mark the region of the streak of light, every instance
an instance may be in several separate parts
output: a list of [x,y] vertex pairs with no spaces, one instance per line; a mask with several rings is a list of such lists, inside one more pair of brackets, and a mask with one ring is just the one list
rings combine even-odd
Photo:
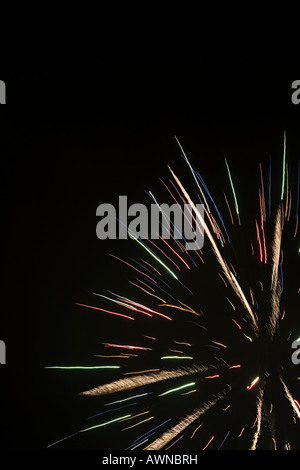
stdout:
[[147,414],[151,411],[149,410],[146,411],[135,415],[131,415],[123,419],[122,420],[121,422],[133,419],[139,416],[141,416],[145,414]]
[[192,439],[197,431],[199,430],[203,423],[201,423],[194,431],[191,436],[190,438]]
[[126,318],[132,320],[136,320],[133,317],[122,314],[97,307],[83,304],[75,302],[75,304],[80,306],[92,309],[101,311],[114,315]]
[[173,445],[175,445],[178,441],[184,437],[184,435],[181,435],[178,439],[174,441],[171,445],[166,448],[166,450],[170,449]]
[[186,191],[177,177],[169,166],[169,169],[173,176],[175,180],[181,189],[191,206],[195,212],[203,227],[210,241],[214,251],[217,259],[221,266],[225,275],[246,309],[250,315],[254,328],[256,334],[258,334],[258,325],[254,315],[250,306],[237,280],[234,275],[230,270],[228,266],[225,262],[217,246],[213,237],[201,215],[197,209],[195,205]]
[[154,419],[154,416],[152,416],[150,417],[138,422],[139,423],[135,423],[135,424],[122,429],[121,431],[124,431],[132,428],[137,426],[150,420]]
[[109,343],[101,343],[104,345],[108,347],[112,347],[125,349],[136,350],[134,349],[141,350],[152,350],[152,348],[148,348],[139,346],[129,345],[124,345]]
[[160,371],[160,369],[149,369],[147,370],[139,371],[129,372],[123,373],[123,375],[127,375],[140,374],[149,372],[153,372]]
[[283,201],[284,195],[285,183],[285,179],[286,157],[286,131],[284,131],[284,138],[283,151],[283,155],[282,172],[282,182],[281,197],[281,201]]
[[83,370],[102,369],[118,369],[121,367],[119,366],[109,366],[105,365],[107,366],[49,366],[44,368],[51,369],[75,369]]
[[77,432],[63,438],[47,446],[47,448],[51,447],[59,443],[76,435],[80,433],[86,432],[98,428],[108,425],[121,420],[128,417],[132,415],[126,415],[121,417],[120,417],[107,422],[96,425],[91,427],[85,428]]
[[169,391],[164,392],[158,396],[164,396],[170,393],[171,393],[181,390],[181,389],[189,387],[195,385],[195,382],[191,382],[191,383],[186,384],[176,388],[168,390]]
[[203,404],[201,408],[196,410],[191,414],[177,424],[172,428],[164,433],[154,441],[146,447],[145,446],[144,450],[159,450],[166,446],[166,444],[172,440],[178,435],[187,427],[191,424],[213,406],[226,395],[231,388],[228,384],[227,387],[227,392],[224,392],[213,397],[207,402]]
[[193,357],[189,356],[164,356],[160,358],[164,360],[165,359],[193,359]]
[[250,390],[254,387],[259,380],[259,376],[257,376],[251,383],[251,384],[247,386],[247,389]]
[[189,367],[189,368],[173,370],[169,371],[162,371],[155,373],[145,374],[147,375],[142,374],[131,377],[124,378],[99,386],[83,392],[81,392],[81,395],[96,396],[104,395],[121,391],[125,391],[142,386],[174,378],[178,378],[183,376],[190,375],[207,370],[212,367],[202,366]]
[[132,399],[141,397],[146,396],[153,393],[154,392],[150,392],[142,394],[132,396],[124,399],[115,401],[105,404],[104,405],[104,406],[108,406],[114,404],[123,403],[121,402],[127,401]]
[[218,448],[218,450],[221,449],[221,448],[226,440],[228,436],[230,433],[230,431],[228,431],[225,437],[222,442]]
[[185,342],[181,342],[174,340],[173,341],[174,343],[179,344],[180,344],[192,347],[192,344]]
[[212,436],[210,440],[208,442],[203,448],[202,450],[205,450],[210,444],[211,443],[215,436]]
[[155,284],[156,282],[156,281],[148,275],[145,273],[141,271],[135,267],[131,264],[112,254],[110,254],[110,256],[116,259],[129,266],[138,272],[146,277],[151,279]]
[[240,324],[234,319],[232,317],[232,321],[236,324],[240,331],[242,329]]
[[256,431],[255,431],[253,439],[252,444],[249,450],[255,450],[257,446],[258,439],[260,435],[262,418],[262,412],[263,398],[264,392],[263,388],[261,388],[258,395],[257,402],[257,406]]

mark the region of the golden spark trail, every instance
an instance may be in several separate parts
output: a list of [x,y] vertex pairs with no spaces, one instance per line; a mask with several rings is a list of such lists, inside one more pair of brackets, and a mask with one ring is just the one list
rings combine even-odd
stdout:
[[212,366],[197,366],[191,367],[184,369],[180,369],[168,371],[161,371],[157,373],[153,373],[145,375],[139,375],[132,377],[128,377],[111,382],[91,389],[80,393],[82,395],[91,396],[95,396],[104,395],[120,391],[124,391],[133,389],[142,386],[150,384],[159,382],[163,380],[167,380],[206,371],[207,370],[214,369],[218,367],[210,365]]
[[[167,431],[154,441],[146,447],[145,446],[144,450],[159,450],[163,448],[166,444],[172,440],[186,428],[213,406],[221,399],[225,396],[227,392],[222,393],[224,394],[220,394],[210,400],[203,405],[200,409],[196,410],[193,414],[189,415],[171,429]],[[230,386],[228,384],[228,391],[230,390]]]
[[262,414],[263,397],[264,393],[264,389],[262,388],[261,388],[258,395],[257,404],[257,420],[256,431],[253,438],[252,444],[249,450],[256,450],[258,439],[260,435],[261,430]]
[[237,280],[223,259],[221,254],[206,224],[198,210],[183,186],[179,180],[169,166],[169,169],[175,180],[195,212],[198,218],[203,226],[204,230],[208,237],[210,241],[214,251],[217,259],[221,266],[225,275],[246,309],[250,315],[254,328],[256,335],[258,334],[258,325],[256,319],[248,302]]

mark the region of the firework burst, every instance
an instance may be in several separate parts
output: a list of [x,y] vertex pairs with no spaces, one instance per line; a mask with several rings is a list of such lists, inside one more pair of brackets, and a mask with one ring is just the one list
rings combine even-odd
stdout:
[[[286,159],[286,137],[284,133],[281,187],[276,189],[278,195],[272,196],[271,159],[266,173],[260,163],[258,170],[258,187],[255,216],[249,220],[239,207],[235,178],[226,159],[225,163],[230,189],[218,206],[201,176],[194,168],[176,138],[190,179],[187,187],[170,167],[168,182],[161,179],[163,195],[180,204],[189,204],[193,211],[194,223],[200,220],[206,241],[200,251],[187,251],[183,243],[175,236],[176,226],[172,225],[170,241],[133,238],[129,243],[135,245],[135,258],[110,253],[117,270],[124,269],[129,275],[129,285],[122,294],[112,291],[91,293],[92,300],[89,304],[77,302],[77,307],[96,310],[100,314],[114,317],[119,333],[103,342],[94,359],[102,364],[79,366],[50,366],[61,369],[118,369],[117,379],[82,390],[82,399],[92,400],[98,411],[87,418],[89,425],[49,445],[56,446],[69,445],[76,449],[79,438],[98,432],[101,439],[104,425],[114,448],[130,450],[207,449],[282,449],[299,448],[299,421],[300,415],[299,372],[291,360],[291,344],[298,338],[296,306],[299,302],[299,289],[297,277],[299,257],[298,234],[299,186],[299,168],[296,193],[292,195]],[[200,202],[205,206],[204,219],[195,207]],[[150,190],[147,195],[160,207],[157,197]],[[167,216],[162,210],[162,225]],[[295,278],[289,285],[284,279]],[[110,402],[105,398],[114,395]]]

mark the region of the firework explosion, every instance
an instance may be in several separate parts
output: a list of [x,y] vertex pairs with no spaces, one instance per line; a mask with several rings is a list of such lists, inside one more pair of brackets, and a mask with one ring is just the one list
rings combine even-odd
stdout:
[[[102,342],[102,349],[95,355],[98,365],[72,366],[50,366],[57,369],[102,370],[116,369],[117,378],[82,391],[82,398],[93,402],[98,411],[87,418],[87,424],[81,429],[52,443],[48,447],[77,446],[78,439],[97,434],[101,449],[101,433],[112,437],[111,448],[131,450],[206,449],[299,449],[299,421],[300,415],[299,372],[291,360],[291,344],[300,336],[296,334],[297,317],[296,307],[299,291],[297,276],[299,248],[298,244],[299,172],[298,168],[297,190],[293,197],[286,158],[286,137],[284,133],[281,182],[273,197],[271,158],[266,172],[259,163],[256,211],[250,222],[239,208],[234,175],[225,159],[230,191],[224,195],[222,215],[202,177],[191,165],[180,143],[176,138],[190,179],[187,187],[170,167],[168,181],[160,179],[164,193],[176,204],[190,204],[195,224],[200,220],[205,239],[203,249],[187,252],[183,242],[175,237],[176,228],[161,209],[162,221],[172,225],[170,240],[133,239],[135,258],[110,253],[117,270],[123,268],[130,274],[129,287],[124,295],[114,291],[90,293],[93,298],[89,304],[77,302],[77,308],[92,309],[114,318],[123,332]],[[205,206],[204,220],[195,205],[200,202]],[[160,207],[157,195],[147,192],[148,196]],[[283,282],[291,277],[293,282]],[[132,324],[138,325],[133,331]]]

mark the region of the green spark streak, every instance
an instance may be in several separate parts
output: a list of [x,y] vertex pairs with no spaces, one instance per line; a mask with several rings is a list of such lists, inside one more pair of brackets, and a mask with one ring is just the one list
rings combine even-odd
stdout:
[[152,253],[152,251],[147,248],[141,241],[134,237],[134,241],[135,239],[145,250],[161,264],[177,281],[178,279],[178,277],[172,272],[170,268],[167,267],[157,256]]
[[285,182],[285,169],[286,163],[285,165],[286,157],[286,131],[284,131],[284,138],[283,155],[283,160],[282,177],[282,182],[281,197],[281,201],[282,201],[284,196]]
[[101,427],[126,418],[131,417],[131,415],[129,414],[115,419],[104,423],[87,428],[84,429],[78,432],[84,432]]
[[193,359],[193,357],[187,356],[165,356],[161,357],[161,359]]
[[231,174],[230,171],[226,158],[225,157],[225,161],[228,173],[231,186],[234,198],[236,211],[239,216],[239,210],[236,195],[232,180]]
[[97,428],[102,427],[121,420],[133,416],[130,414],[128,415],[122,416],[113,420],[97,425],[80,430],[57,441],[47,446],[47,448],[49,448],[55,445],[73,437],[83,432],[89,431]]
[[83,370],[94,369],[118,369],[121,367],[119,366],[50,366],[44,368],[57,369],[79,369]]
[[174,389],[169,390],[159,395],[159,396],[163,396],[170,393],[177,391],[190,386],[195,385],[195,382],[191,382],[193,383],[189,383]]

